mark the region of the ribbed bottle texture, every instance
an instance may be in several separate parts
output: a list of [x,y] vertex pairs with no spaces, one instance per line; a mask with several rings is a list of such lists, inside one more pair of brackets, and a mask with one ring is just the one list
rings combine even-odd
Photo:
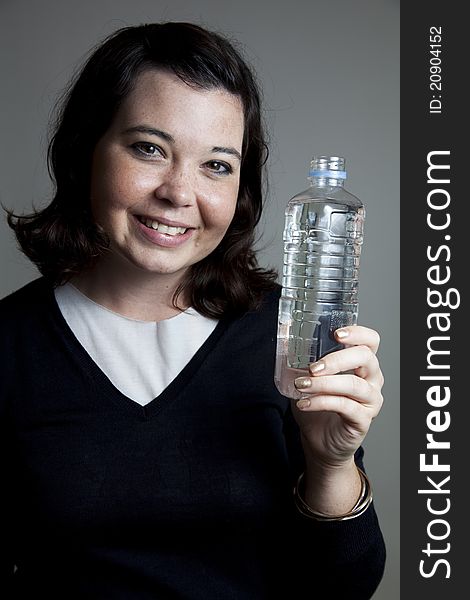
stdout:
[[363,238],[363,227],[365,212],[362,202],[343,188],[346,175],[344,157],[317,156],[312,159],[309,177],[311,187],[290,199],[285,212],[284,244],[283,287],[279,307],[275,383],[281,393],[292,398],[301,397],[293,382],[296,377],[308,374],[308,366],[326,354],[344,346],[337,343],[333,335],[334,330],[340,327],[357,323],[358,307],[359,264]]

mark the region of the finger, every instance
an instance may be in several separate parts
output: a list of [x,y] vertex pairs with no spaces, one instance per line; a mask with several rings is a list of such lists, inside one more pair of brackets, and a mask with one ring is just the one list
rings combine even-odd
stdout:
[[344,396],[320,396],[306,397],[298,400],[296,404],[297,408],[302,412],[331,412],[335,413],[355,426],[360,431],[364,434],[368,431],[372,416],[369,411],[360,404]]
[[343,374],[315,378],[305,377],[297,378],[295,381],[296,388],[304,395],[319,395],[344,396],[365,406],[371,407],[378,412],[383,402],[382,396],[380,392],[376,387],[365,380],[354,375]]
[[318,361],[309,365],[309,371],[312,376],[337,374],[353,370],[361,370],[355,373],[355,374],[379,386],[383,385],[383,378],[378,359],[369,346],[359,345],[336,351],[325,356]]
[[376,353],[380,344],[380,337],[377,331],[367,327],[358,325],[353,325],[337,329],[334,333],[337,340],[344,344],[351,345],[364,345],[369,346],[373,353]]

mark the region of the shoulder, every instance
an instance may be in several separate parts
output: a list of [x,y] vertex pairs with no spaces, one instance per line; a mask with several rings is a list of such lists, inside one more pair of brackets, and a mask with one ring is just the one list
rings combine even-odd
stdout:
[[265,338],[271,342],[276,337],[279,300],[282,288],[277,282],[274,287],[264,292],[256,307],[243,313],[230,318],[231,324],[230,330],[246,343]]
[[281,295],[282,287],[279,283],[275,283],[273,288],[267,291],[263,296],[257,308],[249,312],[248,314],[258,315],[270,315],[275,314],[277,318],[279,300]]
[[273,283],[273,288],[266,293],[264,299],[267,302],[273,302],[277,304],[281,295],[282,287],[279,283]]
[[16,320],[16,318],[27,319],[28,315],[38,315],[41,310],[50,300],[53,289],[52,285],[43,277],[39,277],[27,283],[20,288],[0,299],[0,317],[3,326]]
[[[49,310],[51,298],[53,298],[53,287],[44,278],[40,277],[24,285],[20,288],[0,299],[0,400],[5,401],[14,397],[17,389],[28,368],[37,358],[38,341],[46,320],[46,314]],[[5,403],[0,408],[0,414],[5,409]]]

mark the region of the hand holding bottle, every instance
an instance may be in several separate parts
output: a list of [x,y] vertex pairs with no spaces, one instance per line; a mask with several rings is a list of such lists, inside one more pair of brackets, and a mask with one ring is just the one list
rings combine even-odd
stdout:
[[301,400],[292,400],[294,415],[301,431],[306,460],[333,469],[342,466],[351,461],[355,452],[364,440],[372,421],[380,411],[383,401],[381,391],[384,380],[376,354],[380,342],[379,334],[371,328],[355,325],[334,331],[336,339],[345,345],[344,349],[332,352],[309,366],[310,375],[295,379],[295,386],[302,395]]

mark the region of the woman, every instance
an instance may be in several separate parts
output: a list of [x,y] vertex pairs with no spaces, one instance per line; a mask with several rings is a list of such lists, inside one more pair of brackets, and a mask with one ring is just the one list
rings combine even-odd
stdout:
[[347,346],[312,365],[310,375],[296,381],[304,396],[298,404],[277,393],[273,381],[277,311],[280,289],[274,272],[259,268],[253,248],[254,230],[262,212],[262,172],[265,150],[257,85],[241,56],[227,40],[192,24],[170,23],[125,28],[115,33],[96,49],[66,95],[48,153],[57,191],[51,204],[33,215],[7,217],[24,253],[36,264],[43,275],[1,301],[3,341],[1,413],[4,469],[7,493],[1,499],[7,534],[2,536],[2,588],[18,599],[43,592],[50,598],[143,599],[157,598],[252,599],[292,597],[370,598],[382,577],[385,549],[362,465],[362,442],[381,405],[382,374],[376,356],[380,336],[375,331],[357,325],[335,333]]

